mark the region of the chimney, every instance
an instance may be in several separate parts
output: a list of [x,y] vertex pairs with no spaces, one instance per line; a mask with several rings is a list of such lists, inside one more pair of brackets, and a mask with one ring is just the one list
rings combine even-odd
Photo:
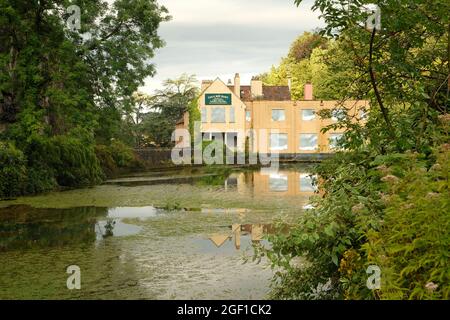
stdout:
[[292,81],[291,77],[288,77],[287,81],[288,79],[288,87],[290,92],[291,92],[292,86]]
[[236,96],[241,97],[240,90],[240,78],[239,73],[236,73],[234,79],[234,91],[236,95]]
[[310,83],[306,83],[304,87],[304,100],[313,100],[313,85]]
[[205,90],[208,86],[212,84],[213,81],[211,80],[202,80],[201,85],[201,91]]
[[263,96],[263,88],[262,81],[257,79],[252,79],[251,82],[251,92],[252,98],[255,98]]

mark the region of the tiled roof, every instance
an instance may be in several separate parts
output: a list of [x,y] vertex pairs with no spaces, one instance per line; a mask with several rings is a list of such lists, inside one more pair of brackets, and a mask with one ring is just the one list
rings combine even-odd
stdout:
[[[288,86],[263,86],[263,98],[253,99],[251,93],[251,86],[247,85],[240,86],[241,92],[241,97],[242,101],[262,100],[273,101],[291,101],[291,96],[290,91]],[[228,85],[229,89],[234,92],[234,85]]]

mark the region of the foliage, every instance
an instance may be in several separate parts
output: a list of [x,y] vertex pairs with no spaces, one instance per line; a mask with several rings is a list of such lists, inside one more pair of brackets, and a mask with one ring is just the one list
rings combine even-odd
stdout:
[[111,153],[114,160],[118,167],[125,167],[129,165],[133,161],[134,157],[134,153],[132,149],[120,141],[115,140],[111,143],[110,147]]
[[[157,33],[160,23],[170,19],[165,8],[153,0],[77,1],[62,0],[52,1],[0,0],[0,140],[4,145],[15,146],[24,156],[17,154],[18,168],[16,173],[9,172],[9,182],[0,181],[8,185],[15,179],[17,186],[11,186],[8,192],[15,195],[40,192],[50,190],[58,185],[68,187],[98,183],[103,176],[95,152],[95,143],[110,145],[112,139],[129,141],[123,114],[129,113],[133,100],[132,94],[143,84],[146,77],[154,75],[155,71],[154,65],[150,63],[156,49],[162,47],[164,43]],[[78,5],[81,9],[81,30],[70,30],[67,23],[71,14],[65,10],[70,5]],[[120,166],[129,161],[130,153],[114,143],[112,155]],[[23,162],[28,181],[23,185],[19,178]],[[13,146],[4,150],[10,155],[14,153]]]
[[167,147],[173,145],[172,138],[172,134],[177,123],[182,119],[185,112],[189,112],[192,101],[197,97],[198,93],[197,81],[194,75],[182,74],[178,79],[167,79],[164,83],[164,88],[160,90],[152,97],[152,101],[149,105],[150,112],[144,115],[142,123],[142,130],[147,137],[147,143],[163,147]]
[[26,159],[22,152],[9,143],[0,142],[0,197],[9,197],[22,193],[26,183]]
[[[320,195],[311,200],[314,208],[305,212],[294,227],[287,234],[271,235],[272,248],[262,249],[258,254],[267,256],[276,270],[272,295],[277,298],[328,299],[448,299],[449,271],[448,266],[449,250],[448,169],[449,164],[448,109],[450,102],[448,79],[449,75],[450,39],[447,13],[450,9],[448,1],[376,1],[382,12],[382,29],[369,31],[363,27],[368,15],[361,7],[366,1],[355,2],[316,0],[313,7],[321,11],[326,24],[322,34],[336,39],[326,50],[338,50],[348,61],[333,65],[331,60],[323,60],[328,70],[339,76],[322,79],[331,85],[344,76],[348,77],[346,91],[338,86],[334,87],[342,99],[368,99],[371,105],[366,123],[359,122],[345,113],[338,122],[323,130],[344,128],[346,132],[340,144],[344,151],[318,165],[314,172],[319,178]],[[366,284],[369,275],[365,272],[370,264],[381,267],[381,289],[369,290]]]
[[195,130],[194,126],[196,121],[201,121],[201,115],[199,105],[198,103],[199,97],[195,97],[190,103],[188,107],[189,119],[189,132],[191,137],[191,141],[193,144]]
[[96,156],[103,171],[107,177],[113,177],[117,175],[121,169],[131,169],[133,170],[144,166],[134,153],[133,149],[122,142],[118,140],[113,140],[110,145],[96,145],[95,150]]
[[108,146],[104,145],[96,145],[95,148],[95,153],[104,174],[108,177],[112,177],[116,175],[118,171],[118,167],[112,155],[111,149]]
[[[278,67],[273,66],[269,72],[261,75],[262,81],[268,85],[287,85],[290,78],[291,82],[291,93],[294,100],[303,100],[304,86],[307,82],[313,84],[315,98],[322,100],[332,100],[337,99],[342,96],[347,89],[350,79],[345,74],[344,70],[348,70],[349,59],[346,55],[333,40],[327,39],[315,33],[306,32],[301,35],[292,43],[291,48],[287,56],[282,59]],[[346,63],[346,68],[341,67]]]
[[[430,169],[414,154],[409,155],[410,167],[401,179],[389,184],[387,206],[381,228],[378,232],[374,231],[368,234],[369,241],[365,248],[370,261],[380,266],[383,271],[383,278],[381,298],[388,299],[443,299],[448,300],[450,296],[450,270],[448,266],[450,242],[450,217],[449,213],[450,203],[449,177],[450,157],[450,149],[447,143],[436,150],[436,162]],[[389,174],[394,168],[386,168]]]

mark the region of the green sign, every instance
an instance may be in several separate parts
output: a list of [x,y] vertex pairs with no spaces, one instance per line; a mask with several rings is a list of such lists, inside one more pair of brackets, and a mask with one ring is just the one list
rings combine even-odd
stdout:
[[231,105],[231,94],[205,94],[205,104],[208,105]]

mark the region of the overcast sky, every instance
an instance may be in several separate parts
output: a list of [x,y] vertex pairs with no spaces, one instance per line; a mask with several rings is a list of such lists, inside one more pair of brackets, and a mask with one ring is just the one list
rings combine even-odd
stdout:
[[312,0],[306,0],[300,7],[296,7],[293,0],[159,0],[169,11],[173,19],[161,25],[159,33],[166,42],[166,46],[158,50],[153,61],[156,65],[157,76],[147,79],[146,84],[141,90],[149,93],[160,87],[161,81],[168,78],[175,78],[184,72],[190,74],[195,74],[199,80],[220,77],[224,82],[232,78],[237,71],[241,76],[241,83],[245,84],[249,83],[251,76],[269,70],[272,65],[277,65],[282,57],[286,55],[290,44],[300,34],[304,31],[311,31],[323,25],[318,18],[318,13],[310,10]]

